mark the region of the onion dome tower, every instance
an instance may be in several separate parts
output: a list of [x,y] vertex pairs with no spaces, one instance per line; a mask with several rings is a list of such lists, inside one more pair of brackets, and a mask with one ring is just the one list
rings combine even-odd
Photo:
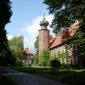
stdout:
[[42,21],[40,21],[41,30],[40,28],[39,33],[39,53],[44,51],[48,51],[49,49],[49,29],[48,31],[47,27],[49,24],[48,20],[47,22],[45,18],[45,16]]

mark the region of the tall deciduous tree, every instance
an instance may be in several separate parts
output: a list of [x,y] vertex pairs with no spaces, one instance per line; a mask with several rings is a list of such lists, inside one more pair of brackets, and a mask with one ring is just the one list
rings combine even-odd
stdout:
[[2,64],[9,63],[9,59],[8,61],[7,58],[9,55],[8,56],[9,52],[11,54],[10,50],[8,46],[6,34],[5,25],[10,22],[10,18],[12,14],[11,8],[11,4],[10,0],[0,0],[0,63]]
[[19,61],[22,59],[23,59],[23,47],[24,49],[23,40],[23,36],[19,36],[18,38],[17,36],[13,37],[10,41],[9,39],[9,46],[13,54],[13,57],[14,55],[18,62]]
[[55,34],[56,32],[56,34],[59,33],[59,31],[60,31],[65,28],[66,28],[72,24],[77,21],[82,22],[80,23],[85,24],[85,0],[44,0],[44,3],[48,5],[48,7],[49,13],[53,13],[54,15],[54,20],[52,22],[52,26]]

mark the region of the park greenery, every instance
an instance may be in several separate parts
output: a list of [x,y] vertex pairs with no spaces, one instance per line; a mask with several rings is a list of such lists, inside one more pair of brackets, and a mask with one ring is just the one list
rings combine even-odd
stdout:
[[6,35],[7,33],[6,28],[5,30],[6,24],[10,22],[10,19],[12,15],[11,4],[12,2],[9,0],[0,0],[0,64],[3,65],[11,65],[16,64],[16,59],[17,61],[21,59],[22,59],[23,55],[21,50],[23,49],[23,37],[22,36],[18,37],[14,37],[13,39],[9,40],[8,40]]
[[23,47],[24,49],[23,40],[23,36],[14,36],[13,38],[8,41],[9,47],[12,53],[16,60],[17,65],[19,62],[22,62],[20,61],[24,58],[23,55]]
[[5,65],[10,64],[14,64],[13,60],[13,56],[8,45],[8,41],[6,35],[7,33],[5,28],[7,23],[11,22],[10,21],[10,20],[12,13],[11,8],[11,4],[10,0],[0,0],[0,64],[4,64]]
[[[72,24],[76,22],[80,22],[81,28],[72,39],[68,41],[69,45],[71,43],[78,43],[80,47],[79,52],[79,56],[82,57],[82,60],[84,63],[85,66],[85,4],[84,6],[85,2],[84,0],[44,0],[44,2],[43,3],[48,5],[49,14],[50,13],[54,14],[54,19],[53,19],[51,27],[53,28],[53,32],[57,35],[58,34],[64,30]],[[48,51],[41,52],[39,56],[38,55],[39,48],[38,43],[38,38],[37,36],[35,43],[35,47],[37,50],[36,56],[37,56],[35,60],[40,66],[33,67],[31,66],[18,66],[18,65],[10,67],[15,69],[21,71],[34,74],[41,74],[38,76],[46,75],[53,75],[55,76],[55,80],[59,80],[59,81],[73,85],[81,85],[85,83],[85,69],[83,69],[69,68],[64,66],[58,67],[60,66],[60,63],[55,59],[53,60],[49,58],[53,58],[52,57]],[[23,59],[23,36],[19,36],[19,37],[16,36],[12,38],[12,39],[8,41],[6,35],[7,33],[5,29],[6,24],[10,22],[10,20],[12,13],[11,8],[11,4],[10,0],[0,0],[0,64],[3,65],[1,64],[5,65],[12,64],[12,65],[19,62],[19,61]],[[0,85],[2,84],[3,85],[7,84],[9,85],[13,85],[8,79],[7,77],[0,75]],[[66,52],[61,54],[59,53],[58,52],[58,56],[63,57],[64,55],[68,55],[67,49]],[[56,68],[55,64],[56,64],[58,68]],[[50,67],[48,66],[52,66],[52,68]],[[46,76],[42,76],[44,77]]]
[[[84,52],[85,48],[85,28],[84,30],[85,26],[85,5],[84,7],[85,1],[83,0],[63,0],[65,1],[59,0],[43,0],[43,3],[47,5],[48,5],[49,14],[50,13],[54,15],[54,18],[52,22],[51,26],[53,29],[53,31],[56,35],[67,29],[71,24],[78,22],[80,23],[80,28],[81,28],[71,40],[69,40],[69,44],[72,43],[78,43],[80,48],[79,51],[79,56],[83,58],[81,59],[83,63],[84,66],[85,64],[84,62],[85,58],[85,50]],[[6,24],[10,22],[11,14],[12,16],[11,4],[10,0],[2,0],[4,1],[0,1],[0,20],[1,18],[0,23],[0,35],[1,33],[0,40],[0,64],[13,64],[23,59],[23,51],[22,53],[23,47],[23,38],[22,36],[18,37],[14,37],[14,38],[8,41],[6,35],[7,34],[6,31],[5,26],[6,28]],[[48,66],[50,65],[49,62],[51,62],[52,59],[49,59],[53,57],[49,55],[51,54],[50,53],[45,51],[45,52],[39,54],[39,48],[38,44],[39,46],[39,42],[38,35],[36,39],[36,40],[34,44],[34,45],[37,50],[36,55],[34,56],[36,56],[35,60],[38,65]],[[50,39],[52,39],[52,37],[50,34]],[[64,54],[63,52],[62,55],[59,56],[64,56]],[[68,35],[64,36],[66,38],[67,36]],[[67,32],[66,34],[68,34]]]
[[85,24],[85,4],[84,6],[85,2],[84,0],[44,0],[44,2],[43,3],[47,5],[48,5],[48,7],[49,13],[50,13],[54,14],[54,18],[52,22],[52,27],[54,31],[55,34],[59,33],[59,31],[63,30],[61,29],[66,29],[68,27],[72,24],[78,21],[79,22],[82,24]]
[[71,68],[61,67],[56,69],[56,68],[43,67],[39,67],[38,65],[38,67],[34,67],[20,66],[14,66],[16,67],[12,67],[12,68],[17,70],[20,71],[28,73],[38,75],[36,76],[40,76],[44,78],[51,79],[57,81],[58,81],[69,84],[70,85],[81,85],[85,83],[84,79],[85,81],[85,69],[81,69]]
[[40,52],[38,58],[38,62],[39,66],[44,66],[45,67],[50,66],[50,52],[48,51],[42,51],[44,52]]

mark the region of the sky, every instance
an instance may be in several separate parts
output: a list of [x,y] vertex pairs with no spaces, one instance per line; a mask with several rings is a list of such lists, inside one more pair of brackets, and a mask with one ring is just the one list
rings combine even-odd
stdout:
[[[26,48],[30,48],[28,49],[32,52],[35,52],[34,45],[34,41],[35,43],[36,38],[38,35],[38,30],[41,28],[39,24],[41,20],[42,20],[44,16],[43,15],[45,12],[45,17],[48,22],[49,20],[50,25],[53,18],[53,15],[49,15],[49,11],[47,10],[47,6],[41,2],[43,2],[43,0],[11,0],[12,4],[11,7],[12,5],[12,11],[13,13],[11,19],[11,23],[7,24],[6,27],[7,32],[7,36],[9,40],[13,38],[15,36],[21,36],[21,34],[24,38],[24,47]],[[51,29],[48,25],[48,29],[51,30],[50,32],[52,36],[53,35],[54,36],[53,32],[52,34],[52,27]]]

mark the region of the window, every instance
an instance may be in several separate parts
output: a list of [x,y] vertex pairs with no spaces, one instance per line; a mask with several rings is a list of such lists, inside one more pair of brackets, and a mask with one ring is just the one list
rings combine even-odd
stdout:
[[62,58],[60,58],[60,62],[62,65]]
[[66,64],[66,58],[64,58],[64,64]]
[[66,50],[65,47],[63,52],[65,53]]

